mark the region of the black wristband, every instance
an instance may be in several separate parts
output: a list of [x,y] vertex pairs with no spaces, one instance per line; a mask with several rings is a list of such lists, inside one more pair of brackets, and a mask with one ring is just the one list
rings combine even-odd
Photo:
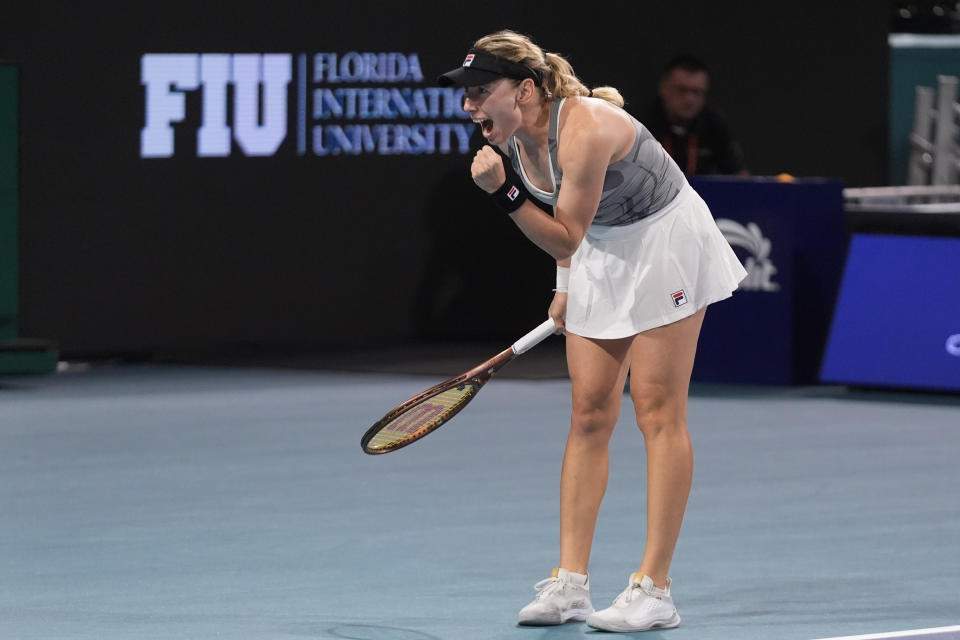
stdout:
[[496,191],[489,194],[497,206],[507,214],[512,213],[519,209],[529,196],[528,192],[517,174],[509,166],[505,166],[506,174],[506,180],[502,186]]

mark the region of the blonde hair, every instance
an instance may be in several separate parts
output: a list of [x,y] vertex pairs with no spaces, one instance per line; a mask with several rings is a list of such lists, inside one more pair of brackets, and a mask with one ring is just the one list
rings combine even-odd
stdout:
[[597,87],[590,91],[575,74],[570,63],[561,55],[554,53],[547,53],[529,37],[509,30],[503,30],[480,38],[473,44],[474,48],[527,66],[542,76],[542,87],[548,97],[591,96],[605,100],[621,107],[626,103],[617,89],[609,86]]

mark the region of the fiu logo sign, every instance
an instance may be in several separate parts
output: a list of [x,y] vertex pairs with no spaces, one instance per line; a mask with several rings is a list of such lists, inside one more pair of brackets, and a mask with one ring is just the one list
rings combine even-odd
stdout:
[[140,136],[140,155],[144,158],[170,158],[176,156],[174,125],[187,120],[187,93],[200,92],[200,125],[196,131],[196,157],[227,157],[236,151],[245,156],[272,156],[280,152],[283,144],[293,135],[297,155],[401,155],[469,153],[469,139],[475,128],[461,108],[462,88],[424,87],[418,54],[349,52],[343,55],[335,53],[299,54],[144,54],[141,59],[141,82],[145,89],[145,123]]

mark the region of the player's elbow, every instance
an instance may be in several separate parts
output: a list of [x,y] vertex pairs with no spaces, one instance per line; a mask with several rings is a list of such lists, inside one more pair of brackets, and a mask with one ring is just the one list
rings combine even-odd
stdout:
[[584,233],[578,231],[565,226],[564,229],[566,233],[562,237],[558,238],[554,250],[550,252],[554,259],[560,261],[570,258],[577,250],[583,238]]
[[533,230],[524,228],[524,233],[539,247],[556,260],[561,261],[570,258],[576,251],[583,237],[584,233],[558,220],[552,223],[552,228],[548,228],[549,233],[544,233],[542,228]]
[[556,247],[550,251],[551,256],[558,261],[568,260],[575,253],[579,243],[577,245],[571,246],[566,244]]

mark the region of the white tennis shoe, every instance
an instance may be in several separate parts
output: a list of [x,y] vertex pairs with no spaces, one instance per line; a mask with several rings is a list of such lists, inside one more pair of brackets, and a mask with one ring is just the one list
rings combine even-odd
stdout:
[[562,568],[553,570],[551,577],[537,583],[534,587],[537,592],[536,598],[519,612],[518,619],[519,625],[557,625],[572,621],[583,621],[594,612],[589,593],[589,576],[570,572]]
[[627,587],[614,601],[611,607],[594,613],[586,619],[587,625],[596,629],[618,632],[631,632],[662,628],[670,628],[677,627],[681,621],[670,593],[671,581],[668,577],[665,589],[656,588],[651,578],[635,572],[631,577]]

